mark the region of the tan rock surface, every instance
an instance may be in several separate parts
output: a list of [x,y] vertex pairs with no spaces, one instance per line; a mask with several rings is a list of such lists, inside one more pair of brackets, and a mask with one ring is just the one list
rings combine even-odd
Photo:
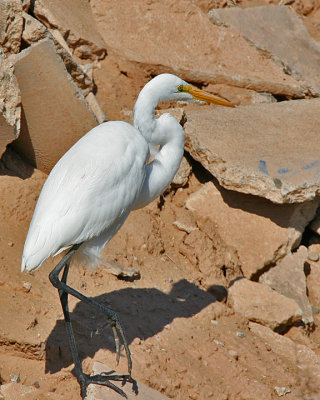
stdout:
[[[129,400],[169,400],[168,396],[165,396],[159,392],[152,389],[146,386],[141,383],[137,383],[138,391],[137,395],[132,389],[132,383],[127,383],[120,388],[125,392]],[[97,385],[89,385],[88,391],[87,400],[118,400],[120,395],[113,390],[108,388]],[[113,369],[100,362],[94,362],[92,369],[92,374],[100,374],[100,373],[112,370]]]
[[21,39],[23,26],[22,9],[22,2],[19,0],[1,0],[0,5],[0,45],[2,49],[6,54],[17,53],[20,51]]
[[35,43],[42,39],[46,38],[52,40],[55,46],[57,54],[61,57],[67,70],[77,85],[82,91],[85,97],[95,88],[92,80],[72,55],[71,51],[67,44],[57,30],[49,30],[42,23],[26,13],[23,13],[24,23],[24,28],[22,37],[24,41],[30,45]]
[[[91,5],[98,24],[99,29],[109,49],[127,59],[144,65],[150,73],[172,72],[192,82],[223,83],[255,90],[298,97],[304,96],[304,90],[296,80],[286,74],[271,60],[260,53],[236,32],[226,28],[213,25],[205,14],[194,4],[180,0],[172,0],[164,2],[160,0],[154,1],[149,4],[142,0],[133,2],[128,0],[122,2],[120,7],[111,0],[92,0]],[[146,37],[148,40],[139,40],[139,37]]]
[[57,53],[53,44],[49,39],[44,39],[21,53],[15,61],[15,71],[21,91],[23,110],[22,130],[19,140],[14,143],[15,148],[34,165],[47,174],[61,157],[76,141],[97,124],[95,117],[81,93],[70,77]]
[[261,198],[226,190],[217,183],[208,182],[189,197],[185,204],[186,208],[194,212],[196,216],[209,219],[216,228],[224,242],[235,249],[238,255],[242,271],[247,278],[251,278],[262,272],[265,267],[273,264],[290,252],[300,241],[305,227],[312,218],[317,209],[317,203],[311,202],[300,205],[277,205]]
[[186,150],[209,171],[214,175],[225,188],[264,197],[276,203],[301,202],[311,200],[320,193],[320,172],[319,143],[317,139],[320,116],[319,112],[320,100],[301,100],[269,104],[260,104],[232,109],[221,108],[186,111],[187,121],[184,126],[186,133]]
[[76,56],[83,59],[99,59],[104,58],[106,51],[106,46],[101,36],[97,30],[95,22],[88,0],[68,0],[67,2],[63,0],[37,0],[34,4],[33,11],[35,16],[45,25],[49,28],[58,29]]
[[20,91],[17,80],[14,74],[14,68],[11,62],[7,58],[0,48],[0,158],[5,151],[7,145],[18,137],[20,132],[21,104],[21,100]]
[[268,286],[267,285],[251,281],[244,278],[235,281],[230,287],[228,291],[230,301],[234,310],[253,322],[257,322],[272,329],[280,331],[300,321],[302,315],[301,310],[295,301],[279,294]]
[[309,34],[301,18],[288,6],[269,6],[255,7],[243,9],[236,7],[225,9],[214,9],[209,12],[209,16],[212,22],[220,25],[229,26],[241,34],[257,47],[258,50],[268,52],[275,61],[279,63],[279,68],[284,67],[288,74],[292,75],[298,80],[302,81],[309,88],[312,93],[320,95],[320,77],[319,73],[320,53],[320,44],[313,39]]
[[[281,357],[289,359],[296,364],[299,369],[315,375],[319,377],[320,373],[320,357],[313,351],[309,347],[296,343],[288,338],[282,336],[268,328],[259,324],[250,321],[249,326],[250,331],[265,341],[274,353]],[[303,371],[302,376],[306,374]]]
[[306,324],[313,325],[314,321],[311,307],[307,295],[307,290],[305,270],[305,265],[307,261],[308,251],[305,246],[300,246],[296,253],[289,254],[277,263],[277,265],[262,275],[259,279],[259,281],[268,285],[274,290],[283,295],[296,301],[302,312],[302,321]]

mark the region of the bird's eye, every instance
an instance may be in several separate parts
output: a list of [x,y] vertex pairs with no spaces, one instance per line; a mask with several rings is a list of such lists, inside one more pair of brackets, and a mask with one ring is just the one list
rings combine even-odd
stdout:
[[183,92],[184,90],[184,89],[183,85],[179,85],[177,89],[178,89],[178,92]]

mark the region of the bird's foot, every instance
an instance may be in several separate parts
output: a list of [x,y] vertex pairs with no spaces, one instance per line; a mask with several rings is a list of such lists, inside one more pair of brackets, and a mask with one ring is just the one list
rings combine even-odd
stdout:
[[125,398],[127,398],[126,393],[120,388],[110,381],[121,381],[123,387],[127,382],[132,383],[132,390],[137,394],[137,384],[135,380],[129,375],[114,375],[110,373],[103,373],[92,376],[83,373],[79,376],[78,380],[81,387],[81,396],[83,400],[85,400],[87,395],[87,388],[89,384],[96,384],[108,387],[112,389],[118,393]]

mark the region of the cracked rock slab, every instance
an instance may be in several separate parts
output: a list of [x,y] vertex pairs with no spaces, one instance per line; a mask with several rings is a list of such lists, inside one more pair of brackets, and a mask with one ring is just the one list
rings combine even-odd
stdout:
[[320,99],[299,100],[268,104],[259,104],[239,107],[234,109],[216,108],[186,111],[187,121],[184,126],[186,134],[186,150],[209,171],[216,177],[221,185],[228,189],[264,197],[275,203],[291,203],[308,201],[320,194],[320,146],[318,138],[320,122]]
[[236,249],[243,273],[248,279],[257,276],[269,265],[275,264],[279,260],[291,252],[299,243],[305,228],[316,212],[318,201],[309,202],[302,204],[290,204],[282,205],[274,204],[265,199],[224,189],[218,183],[211,181],[203,185],[200,189],[189,196],[185,203],[186,208],[194,213],[195,217],[208,218],[215,226],[224,242]]
[[303,85],[307,86],[311,93],[320,95],[320,76],[319,72],[320,58],[320,43],[316,42],[309,34],[302,20],[290,7],[284,6],[269,5],[265,6],[242,9],[238,7],[220,9],[214,9],[209,12],[209,17],[213,23],[226,25],[234,29],[254,44],[257,49],[263,51],[267,51],[270,55],[288,74],[292,75],[298,80],[302,81]]
[[268,285],[274,290],[283,295],[296,301],[302,311],[302,321],[306,324],[313,325],[314,321],[311,306],[308,299],[307,294],[306,276],[304,270],[308,255],[308,249],[304,246],[300,246],[297,252],[289,254],[285,257],[275,266],[261,276],[259,281]]
[[106,54],[106,46],[101,36],[96,27],[96,25],[89,2],[85,0],[37,0],[34,4],[33,14],[48,28],[59,30],[64,39],[77,57],[84,59],[103,59]]
[[7,58],[0,48],[0,158],[6,149],[6,146],[18,137],[20,132],[21,104],[21,100],[20,91],[17,80],[14,74],[14,68],[11,62]]
[[[123,387],[119,381],[118,386],[125,392],[129,400],[169,400],[169,398],[158,392],[138,382],[138,392],[136,395],[132,390],[132,383],[126,383]],[[88,390],[87,400],[118,400],[120,395],[118,393],[111,389],[97,385],[89,385]],[[112,369],[100,362],[95,361],[92,368],[92,374],[99,374],[108,371],[112,371]],[[114,383],[117,384],[117,382]]]
[[[158,74],[162,72],[170,72],[180,76],[184,79],[192,82],[225,84],[275,94],[280,94],[297,97],[305,97],[306,90],[297,80],[287,74],[271,59],[260,52],[238,33],[231,29],[214,25],[204,13],[196,5],[189,1],[179,0],[156,1],[151,3],[141,0],[123,0],[120,7],[116,2],[108,0],[91,0],[90,4],[96,17],[99,29],[109,49],[129,60],[143,66],[149,73]],[[140,34],[149,40],[137,40]],[[135,31],[136,35],[131,34]]]
[[95,88],[92,80],[72,55],[71,51],[59,31],[55,30],[50,31],[39,21],[27,13],[23,13],[24,23],[24,28],[22,37],[25,42],[31,45],[45,38],[52,40],[55,46],[57,54],[59,54],[65,65],[67,70],[77,85],[82,91],[85,97]]
[[235,281],[229,289],[229,298],[235,312],[241,314],[250,321],[259,323],[270,328],[271,329],[280,331],[300,321],[302,316],[301,310],[295,301],[280,294],[273,290],[267,285],[251,281],[244,278]]
[[74,83],[67,71],[61,59],[57,54],[53,42],[48,39],[43,39],[20,53],[14,58],[15,72],[21,91],[23,112],[22,117],[21,135],[14,145],[15,149],[21,154],[33,165],[45,173],[49,173],[53,166],[72,145],[97,124],[95,117],[78,87]]

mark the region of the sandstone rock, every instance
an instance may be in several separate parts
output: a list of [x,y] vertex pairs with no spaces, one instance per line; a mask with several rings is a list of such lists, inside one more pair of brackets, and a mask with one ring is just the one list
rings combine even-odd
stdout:
[[[137,395],[132,389],[132,383],[126,383],[123,387],[120,383],[119,387],[125,392],[128,397],[128,400],[169,400],[166,396],[146,386],[141,383],[138,383],[138,391]],[[87,400],[119,400],[119,394],[113,390],[108,388],[97,385],[90,385],[88,388]],[[107,371],[113,370],[101,362],[94,362],[92,370],[93,374],[98,374]]]
[[101,108],[95,96],[91,91],[86,97],[86,101],[87,101],[97,120],[99,124],[107,121],[108,120],[105,114]]
[[282,336],[268,328],[259,324],[250,321],[249,326],[249,330],[266,342],[269,348],[276,354],[283,358],[288,359],[292,362],[295,367],[297,367],[301,374],[305,371],[310,374],[319,376],[320,372],[320,357],[306,345],[297,344],[287,337]]
[[37,0],[34,4],[33,12],[36,17],[45,25],[49,28],[58,29],[68,44],[73,50],[75,55],[83,59],[99,59],[104,58],[106,51],[106,46],[101,36],[97,30],[95,21],[88,0],[71,0],[67,1],[61,0]]
[[304,271],[306,260],[307,262],[308,251],[305,246],[300,246],[297,252],[293,254],[289,254],[285,257],[274,267],[265,273],[260,277],[259,281],[268,285],[279,293],[296,301],[302,311],[302,321],[306,324],[313,324],[314,322],[312,311],[307,295],[306,276]]
[[234,311],[241,314],[252,322],[257,322],[274,330],[281,330],[296,323],[301,320],[301,310],[295,301],[279,294],[266,285],[248,280],[244,278],[235,281],[229,289],[229,298],[233,306]]
[[14,68],[11,62],[5,56],[0,48],[0,158],[5,151],[8,144],[17,138],[20,132],[21,104],[21,100],[20,91],[17,80],[14,74]]
[[[309,266],[309,270],[307,276],[307,280],[308,296],[309,300],[315,311],[320,311],[320,293],[319,289],[320,285],[320,258],[316,261],[311,261],[313,260],[308,259]],[[317,254],[320,254],[320,244],[314,244],[309,247],[309,251],[311,251]]]
[[320,43],[316,42],[309,34],[301,18],[289,7],[269,5],[265,6],[242,9],[237,7],[222,9],[214,9],[209,12],[209,16],[212,22],[229,26],[237,31],[255,45],[258,50],[263,51],[267,51],[271,56],[288,74],[292,75],[298,80],[304,81],[304,83],[310,90],[313,94],[320,94],[320,76],[319,72],[320,54]]
[[3,398],[6,400],[13,400],[22,399],[27,398],[25,399],[30,399],[32,395],[36,390],[36,388],[32,386],[27,386],[20,383],[12,382],[10,383],[4,384],[0,386],[0,395],[2,394]]
[[225,107],[186,111],[187,121],[184,126],[186,134],[186,150],[218,179],[220,184],[226,188],[267,198],[276,203],[282,203],[303,202],[312,199],[320,193],[320,167],[318,135],[318,127],[320,123],[319,98],[310,100],[301,100],[269,104],[260,104],[230,109]]
[[188,182],[188,179],[190,175],[191,171],[191,167],[189,163],[185,157],[183,157],[178,171],[177,172],[171,184],[176,187],[181,187],[185,186]]
[[82,91],[85,97],[93,90],[94,86],[92,78],[87,74],[72,55],[71,51],[58,30],[49,30],[40,22],[28,14],[23,13],[24,23],[23,40],[30,45],[37,42],[42,39],[47,38],[53,41],[57,54],[59,54],[65,65],[67,70],[77,85]]
[[48,39],[43,39],[20,53],[15,59],[15,72],[18,80],[22,95],[23,115],[21,133],[20,137],[14,144],[15,149],[22,154],[35,166],[48,174],[51,169],[59,159],[76,141],[98,123],[81,93],[72,80],[60,58],[56,53],[53,43]]
[[[230,29],[213,25],[207,16],[194,4],[182,0],[154,1],[150,4],[142,0],[133,1],[127,0],[122,2],[122,7],[110,0],[92,0],[90,3],[97,20],[100,31],[109,49],[129,60],[144,66],[149,73],[172,72],[192,82],[221,83],[253,90],[298,97],[304,96],[305,90],[294,78],[284,73],[275,62],[268,57],[260,53],[240,35]],[[149,38],[145,41],[137,40],[139,35]],[[136,34],[132,35],[133,30]]]
[[186,208],[194,212],[196,216],[210,219],[215,226],[224,242],[235,248],[238,253],[243,273],[248,279],[260,274],[266,266],[274,264],[286,255],[299,244],[305,227],[315,214],[317,206],[317,200],[303,204],[281,205],[273,204],[265,199],[226,190],[213,181],[205,184],[196,192],[190,195],[185,204]]
[[5,53],[18,53],[20,49],[21,39],[23,26],[22,9],[22,5],[21,0],[1,0],[0,5],[0,45]]

